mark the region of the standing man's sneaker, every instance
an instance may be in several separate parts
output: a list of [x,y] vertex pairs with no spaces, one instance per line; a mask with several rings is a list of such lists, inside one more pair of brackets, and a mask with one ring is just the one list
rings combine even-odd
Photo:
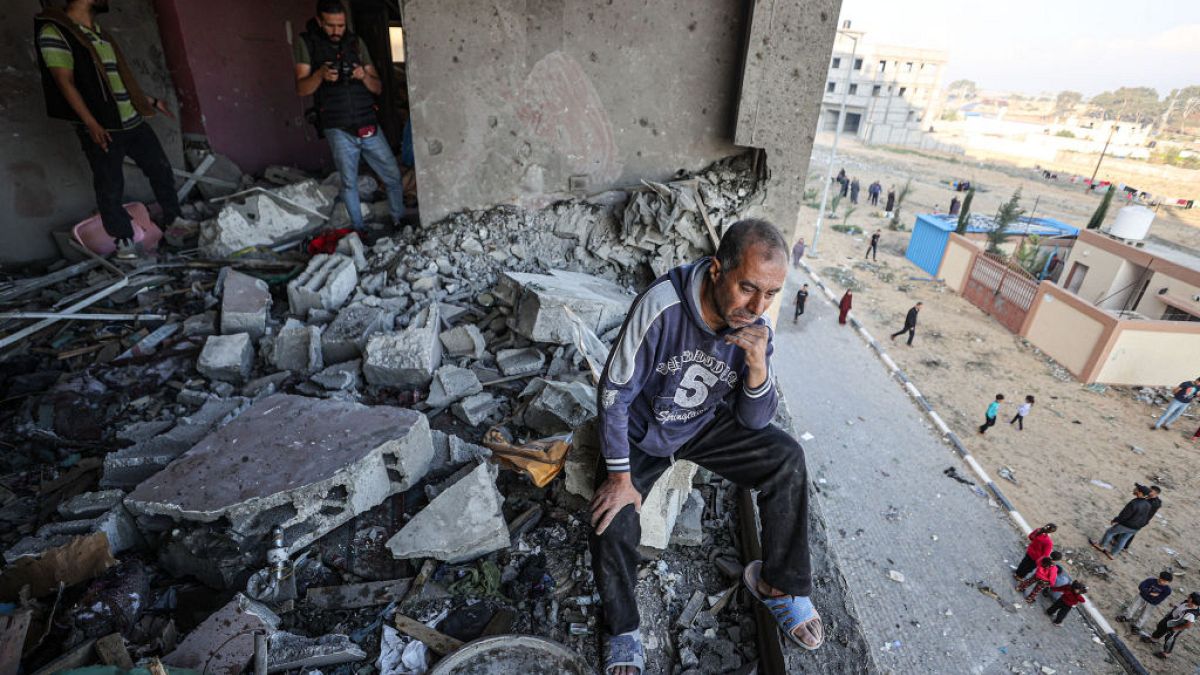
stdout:
[[115,259],[122,260],[130,261],[138,259],[140,255],[134,242],[131,238],[123,238],[121,239],[116,239],[116,246]]

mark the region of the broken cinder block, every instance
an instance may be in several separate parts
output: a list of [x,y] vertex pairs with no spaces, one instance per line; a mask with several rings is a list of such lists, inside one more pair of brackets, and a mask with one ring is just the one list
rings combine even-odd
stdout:
[[272,362],[277,369],[306,374],[315,373],[323,368],[320,327],[307,325],[294,319],[289,319],[274,340]]
[[483,423],[497,406],[499,402],[491,393],[484,391],[461,400],[453,404],[451,410],[455,416],[470,426],[477,426]]
[[321,344],[323,359],[326,364],[334,364],[359,358],[363,354],[370,337],[376,333],[390,331],[394,323],[395,313],[387,308],[357,303],[343,308],[334,320],[322,333]]
[[290,313],[305,318],[311,309],[335,310],[340,307],[354,291],[358,280],[357,273],[352,258],[339,254],[318,254],[311,259],[303,273],[287,284],[287,291]]
[[545,362],[545,355],[539,350],[532,347],[528,348],[499,350],[496,355],[496,362],[502,373],[506,376],[514,376],[537,372],[541,369]]
[[454,564],[464,562],[511,545],[509,533],[501,509],[503,499],[495,485],[496,467],[488,463],[482,463],[435,498],[386,543],[396,558],[405,559],[430,557]]
[[436,305],[431,305],[420,313],[409,328],[395,333],[376,334],[367,342],[366,357],[363,364],[363,373],[368,383],[375,386],[399,388],[415,388],[427,386],[431,381],[434,373],[441,363],[442,354],[439,336],[439,317]]
[[454,357],[467,356],[474,358],[481,358],[486,350],[486,342],[478,328],[473,324],[465,324],[443,331],[439,336],[447,355]]
[[220,320],[220,332],[226,335],[238,333],[247,333],[253,341],[261,338],[265,333],[272,300],[268,285],[265,281],[231,269],[226,272],[222,288],[222,300]]
[[445,407],[465,397],[483,392],[483,387],[474,371],[456,366],[450,365],[444,365],[435,372],[426,401],[432,407]]
[[537,274],[506,272],[496,286],[495,295],[514,308],[513,327],[517,333],[533,341],[560,344],[571,344],[575,341],[573,324],[567,313],[568,309],[599,336],[622,323],[635,297],[611,281],[581,273],[554,270],[549,274]]
[[253,366],[254,350],[250,336],[246,332],[230,335],[214,335],[208,337],[198,359],[196,368],[202,374],[212,380],[234,383],[242,383],[249,375]]
[[579,382],[544,381],[539,391],[530,402],[524,413],[524,424],[540,433],[547,435],[570,431],[597,415],[595,388]]

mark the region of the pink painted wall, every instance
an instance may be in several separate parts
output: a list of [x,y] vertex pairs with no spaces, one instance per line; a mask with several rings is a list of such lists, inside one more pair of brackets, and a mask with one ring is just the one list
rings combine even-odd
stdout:
[[297,40],[312,12],[313,0],[154,0],[167,61],[180,98],[183,132],[206,135],[212,148],[236,162],[244,172],[256,173],[273,163],[308,169],[326,168],[331,165],[327,145],[303,119],[303,111],[310,103],[295,94],[292,52],[287,25],[290,20],[292,38]]

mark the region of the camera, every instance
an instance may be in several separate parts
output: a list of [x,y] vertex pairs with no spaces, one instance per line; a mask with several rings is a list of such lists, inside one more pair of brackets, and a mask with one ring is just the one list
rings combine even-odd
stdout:
[[337,73],[339,83],[349,83],[352,79],[352,75],[354,70],[359,64],[353,61],[341,52],[339,52],[335,60],[329,63],[330,69]]

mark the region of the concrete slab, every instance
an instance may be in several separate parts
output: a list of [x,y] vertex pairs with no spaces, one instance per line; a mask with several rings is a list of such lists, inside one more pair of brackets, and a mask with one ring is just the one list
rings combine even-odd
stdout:
[[309,311],[314,309],[337,310],[356,289],[358,277],[352,258],[338,254],[318,254],[310,260],[304,272],[287,284],[287,292],[290,312],[295,316],[307,317]]
[[246,333],[255,341],[265,333],[272,300],[268,285],[264,280],[230,269],[226,272],[222,288],[222,300],[220,320],[220,333],[225,334]]
[[484,462],[436,497],[426,508],[419,512],[395,535],[386,544],[396,558],[433,558],[453,563],[464,562],[511,545],[508,529],[501,511],[503,498],[495,486],[496,466]]
[[368,341],[363,369],[367,382],[375,386],[405,389],[424,387],[430,384],[434,371],[441,365],[442,351],[439,336],[440,327],[437,309],[435,305],[422,311],[407,329],[394,333],[376,334]]
[[[251,195],[241,200],[230,201],[223,206],[216,219],[202,222],[199,241],[201,251],[205,258],[224,258],[237,251],[250,246],[273,245],[289,239],[295,239],[320,226],[322,220],[302,210],[283,204],[271,197],[260,193]],[[315,210],[325,209],[332,203],[320,190],[316,181],[310,180],[273,191],[280,196]]]
[[536,274],[505,272],[495,290],[497,296],[514,307],[513,328],[519,334],[533,341],[561,344],[573,344],[575,331],[567,314],[568,309],[599,335],[621,324],[635,297],[613,282],[586,274],[554,270],[549,274]]
[[251,551],[248,566],[260,555],[273,526],[283,526],[288,550],[295,553],[356,515],[371,509],[391,495],[408,489],[425,476],[434,454],[427,419],[415,411],[387,406],[368,406],[342,401],[278,394],[260,400],[235,420],[211,434],[161,472],[137,487],[126,499],[126,506],[140,518],[167,518],[183,529],[214,523],[236,534],[243,551]]
[[254,654],[254,633],[261,631],[272,633],[280,626],[281,619],[263,604],[254,601],[239,593],[220,610],[210,616],[185,637],[178,647],[163,659],[164,664],[171,667],[188,668],[215,675],[239,675],[250,662]]

